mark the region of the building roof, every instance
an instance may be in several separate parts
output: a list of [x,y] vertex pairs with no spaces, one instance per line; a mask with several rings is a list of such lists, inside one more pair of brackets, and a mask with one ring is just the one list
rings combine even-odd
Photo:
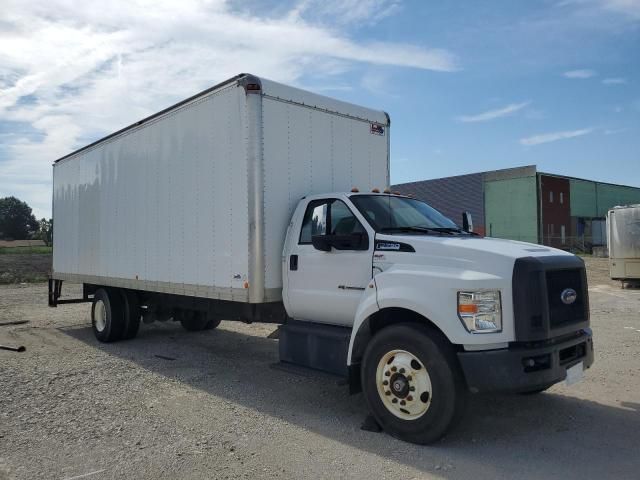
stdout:
[[460,178],[471,175],[482,175],[485,181],[493,181],[536,176],[537,174],[573,180],[590,182],[599,184],[630,188],[636,188],[640,189],[640,186],[633,186],[600,181],[552,173],[538,171],[536,165],[526,165],[517,167],[479,172],[475,172],[467,174],[445,177],[441,177],[433,179],[428,179],[394,185],[393,187],[400,185],[407,186],[424,182],[430,182],[440,180]]

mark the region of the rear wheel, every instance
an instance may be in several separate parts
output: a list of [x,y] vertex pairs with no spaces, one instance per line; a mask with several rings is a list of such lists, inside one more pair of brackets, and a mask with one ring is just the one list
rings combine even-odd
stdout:
[[218,319],[208,319],[206,324],[205,325],[204,330],[209,330],[217,328],[220,324],[221,323],[221,319],[217,318]]
[[222,320],[209,318],[209,316],[206,312],[185,310],[180,312],[179,317],[181,324],[185,330],[192,331],[210,330],[216,328]]
[[385,328],[373,337],[366,349],[362,365],[362,388],[373,416],[386,432],[397,438],[414,443],[425,444],[433,442],[441,438],[462,414],[466,401],[466,390],[453,350],[448,342],[438,334],[418,325],[401,324]]
[[139,330],[141,318],[141,312],[138,297],[133,291],[122,290],[122,296],[125,324],[122,335],[122,339],[131,339],[135,337]]
[[102,342],[112,342],[120,339],[125,327],[125,322],[122,298],[120,293],[117,289],[101,288],[95,292],[91,311],[92,328],[97,339]]

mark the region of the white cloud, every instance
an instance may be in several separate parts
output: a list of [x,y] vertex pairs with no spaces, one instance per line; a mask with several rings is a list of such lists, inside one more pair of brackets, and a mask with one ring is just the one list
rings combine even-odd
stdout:
[[597,3],[603,8],[607,10],[626,15],[634,19],[639,20],[640,18],[640,0],[597,0]]
[[606,135],[612,135],[625,132],[630,130],[630,128],[628,127],[623,127],[625,128],[610,129],[606,129],[602,132]]
[[479,114],[471,115],[465,115],[457,117],[458,120],[462,122],[480,122],[487,121],[502,117],[508,116],[528,106],[532,102],[521,102],[523,103],[510,104],[502,108],[483,112]]
[[393,14],[400,10],[401,6],[399,0],[302,0],[290,14],[297,15],[304,18],[307,15],[312,15],[316,19],[326,19],[333,23],[348,24],[361,24],[372,25]]
[[585,79],[593,77],[597,74],[595,71],[588,69],[579,69],[577,70],[573,70],[564,72],[563,75],[564,77],[572,79]]
[[615,85],[626,84],[627,82],[625,78],[615,77],[611,78],[606,78],[602,80],[602,83],[606,85]]
[[577,130],[552,132],[532,136],[520,139],[520,143],[525,146],[533,146],[541,144],[582,136],[592,133],[595,129],[593,128],[586,128]]
[[[300,84],[307,77],[321,90],[323,84],[347,88],[341,75],[361,65],[403,67],[439,71],[452,71],[458,69],[455,57],[448,51],[409,44],[380,41],[357,41],[349,35],[350,25],[379,21],[398,9],[396,1],[368,0],[364,2],[308,1],[276,16],[271,12],[269,17],[233,10],[225,0],[136,0],[102,3],[98,9],[93,3],[70,0],[50,0],[38,3],[19,0],[3,0],[0,34],[0,121],[16,135],[4,136],[0,145],[0,196],[21,192],[39,216],[49,214],[51,162],[63,154],[240,72],[250,72],[287,83]],[[316,6],[322,10],[315,19]]]
[[561,7],[573,6],[581,8],[583,13],[590,13],[593,15],[600,15],[604,12],[616,13],[634,20],[640,20],[640,0],[562,0],[555,5]]

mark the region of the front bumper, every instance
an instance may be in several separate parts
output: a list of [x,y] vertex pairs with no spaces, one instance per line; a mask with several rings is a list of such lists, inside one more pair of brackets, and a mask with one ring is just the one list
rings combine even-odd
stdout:
[[506,349],[483,351],[471,351],[459,352],[458,356],[469,390],[474,393],[483,392],[524,392],[546,387],[566,379],[566,370],[582,360],[585,370],[592,365],[594,356],[591,329],[585,328],[568,337],[563,337],[535,343],[513,343]]

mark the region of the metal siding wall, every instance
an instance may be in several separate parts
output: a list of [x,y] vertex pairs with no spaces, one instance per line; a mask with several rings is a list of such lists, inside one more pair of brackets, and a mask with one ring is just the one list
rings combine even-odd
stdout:
[[54,217],[57,227],[54,232],[54,272],[78,274],[179,285],[190,295],[200,286],[222,289],[231,297],[231,288],[242,289],[242,279],[233,280],[234,274],[247,275],[248,197],[244,126],[244,91],[239,88],[228,88],[205,97],[59,163],[54,168]]
[[463,211],[468,211],[472,214],[475,230],[483,235],[485,224],[485,217],[483,193],[483,173],[478,173],[453,177],[401,184],[392,186],[392,191],[397,191],[405,195],[410,195],[427,203],[438,210],[458,224],[461,224],[461,215]]
[[263,96],[263,123],[265,175],[264,205],[265,231],[265,287],[269,289],[280,288],[282,284],[282,250],[287,227],[294,209],[301,198],[307,195],[351,190],[354,185],[359,187],[361,191],[368,191],[375,187],[384,188],[387,181],[388,146],[387,137],[390,133],[387,127],[384,136],[371,134],[369,122],[359,120]]
[[597,217],[595,182],[574,179],[570,179],[570,191],[571,201],[570,206],[571,216],[576,217]]
[[616,206],[620,206],[640,203],[640,188],[614,185],[598,183],[596,187],[597,191],[597,217],[606,217],[608,210]]
[[571,215],[576,217],[597,218],[602,218],[606,217],[607,211],[614,206],[640,203],[640,188],[607,184],[584,180],[570,179],[571,189]]
[[538,228],[537,207],[538,201],[536,176],[504,180],[490,181],[485,182],[485,218],[486,234],[494,237],[518,240],[534,243],[538,243]]

